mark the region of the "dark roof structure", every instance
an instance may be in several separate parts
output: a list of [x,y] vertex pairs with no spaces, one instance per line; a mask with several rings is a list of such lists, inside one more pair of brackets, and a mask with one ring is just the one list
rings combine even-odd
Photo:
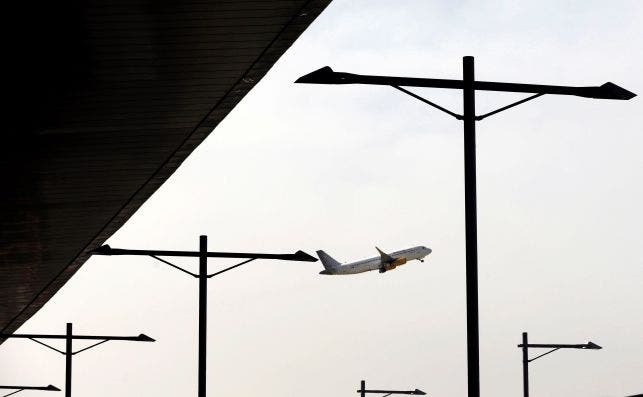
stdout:
[[88,252],[102,244],[147,200],[263,76],[296,39],[325,8],[331,0],[187,0],[183,1],[127,0],[11,2],[5,8],[3,63],[5,67],[3,90],[5,116],[0,148],[2,180],[0,210],[0,332],[13,332],[48,301],[88,259]]

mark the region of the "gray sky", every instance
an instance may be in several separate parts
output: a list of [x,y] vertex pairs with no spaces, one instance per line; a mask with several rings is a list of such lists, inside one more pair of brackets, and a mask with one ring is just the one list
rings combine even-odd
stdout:
[[[462,55],[475,55],[477,79],[552,84],[595,85],[610,81],[642,94],[643,1],[334,1],[268,74],[186,162],[108,243],[123,248],[197,249],[199,234],[208,234],[211,249],[280,252],[323,249],[341,261],[376,255],[375,245],[390,251],[421,244],[434,249],[425,263],[415,262],[385,274],[371,273],[347,277],[320,276],[321,264],[258,261],[210,281],[208,388],[210,396],[353,396],[361,378],[374,387],[421,388],[433,397],[466,396],[466,363],[462,131],[460,122],[388,87],[294,85],[295,78],[327,64],[342,72],[460,79]],[[628,102],[550,96],[539,99],[478,123],[478,176],[481,375],[482,396],[506,397],[521,394],[520,333],[528,330],[533,343],[581,343],[591,339],[605,348],[599,351],[562,351],[532,363],[530,373],[533,396],[622,396],[643,392],[643,259],[641,254],[643,173],[640,97]],[[74,394],[88,396],[171,396],[196,394],[196,281],[149,258],[93,257],[48,304],[19,330],[23,332],[64,332],[64,323],[72,320],[78,333],[125,334],[146,333],[159,341],[154,344],[110,343],[75,357]],[[12,340],[0,348],[0,383],[64,384],[63,357],[29,342]],[[482,92],[477,97],[478,114],[525,96]],[[458,112],[462,99],[456,91],[413,90]]]

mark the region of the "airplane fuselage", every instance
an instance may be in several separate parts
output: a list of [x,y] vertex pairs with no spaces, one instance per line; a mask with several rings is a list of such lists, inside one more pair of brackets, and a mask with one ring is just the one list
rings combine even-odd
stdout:
[[387,254],[395,261],[384,262],[381,257],[375,257],[344,264],[331,268],[327,268],[321,271],[320,274],[331,275],[339,275],[356,274],[376,270],[383,272],[391,270],[412,260],[418,260],[423,261],[424,258],[431,253],[431,249],[421,246],[419,246]]

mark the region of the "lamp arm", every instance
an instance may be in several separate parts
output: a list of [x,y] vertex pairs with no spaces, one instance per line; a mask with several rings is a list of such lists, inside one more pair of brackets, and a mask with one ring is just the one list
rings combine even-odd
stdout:
[[251,258],[235,265],[229,267],[222,270],[206,276],[208,277],[206,278],[211,278],[215,276],[233,269],[238,267],[249,262],[256,260],[258,258]]
[[33,341],[34,342],[44,346],[59,353],[64,355],[66,353],[53,347],[45,343],[33,338],[28,338],[28,339]]
[[106,339],[101,341],[84,348],[72,353],[72,355],[75,355],[82,352],[90,349],[104,343],[109,341],[109,339]]
[[459,120],[463,120],[463,116],[453,112],[424,98],[405,89],[394,85],[390,86],[406,94],[427,104],[433,107],[450,115]]
[[24,390],[25,389],[21,389],[14,391],[0,397],[7,397],[15,394],[20,392]]
[[561,348],[555,348],[547,352],[537,356],[531,359],[528,359],[527,362],[531,362],[537,359],[560,349]]
[[190,275],[196,278],[199,276],[182,268],[173,264],[170,262],[158,257],[154,255],[148,255],[151,257],[174,268],[185,273]]
[[526,102],[528,101],[539,97],[545,95],[544,93],[539,93],[534,95],[533,95],[500,108],[488,113],[484,114],[480,116],[476,116],[474,120],[478,121],[482,120],[489,116],[496,114],[500,112],[511,108]]

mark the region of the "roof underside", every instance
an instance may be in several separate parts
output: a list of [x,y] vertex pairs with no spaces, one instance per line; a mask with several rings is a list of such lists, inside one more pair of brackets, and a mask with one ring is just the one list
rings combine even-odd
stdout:
[[4,90],[6,115],[0,152],[2,179],[0,218],[0,327],[3,332],[13,332],[45,304],[70,278],[88,258],[88,251],[101,245],[146,201],[247,93],[330,2],[326,0],[286,0],[264,1],[234,0],[207,1],[97,0],[85,2],[14,2],[3,11],[12,24],[3,26],[12,42],[4,48],[5,76]]

